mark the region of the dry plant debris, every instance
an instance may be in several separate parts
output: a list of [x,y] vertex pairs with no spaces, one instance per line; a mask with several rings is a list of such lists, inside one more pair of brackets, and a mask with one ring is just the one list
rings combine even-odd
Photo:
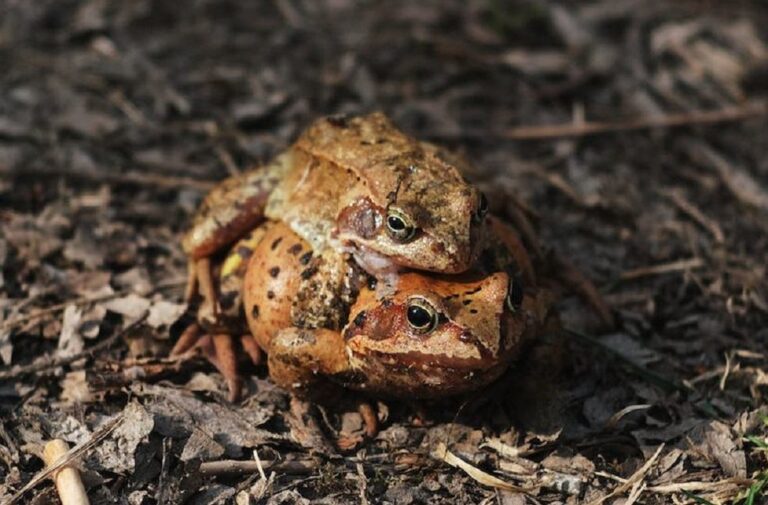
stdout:
[[[768,493],[768,345],[768,130],[766,126],[768,78],[768,8],[764,2],[709,2],[653,0],[361,2],[347,0],[248,2],[201,0],[179,7],[157,0],[44,0],[0,5],[0,370],[0,503],[47,503],[57,498],[50,476],[76,458],[91,504],[500,503],[763,504]],[[181,301],[186,269],[179,238],[205,191],[218,179],[268,159],[317,115],[382,109],[410,133],[458,148],[479,167],[469,176],[488,193],[496,213],[511,220],[521,211],[533,217],[544,244],[562,253],[597,281],[620,323],[611,334],[596,334],[589,314],[573,299],[561,301],[563,319],[570,332],[570,362],[560,376],[522,363],[503,381],[475,399],[420,406],[388,401],[378,405],[384,430],[360,452],[340,454],[330,450],[321,432],[358,433],[362,421],[354,410],[323,411],[307,417],[257,369],[242,404],[228,404],[222,377],[194,357],[164,358],[190,315]],[[64,461],[49,468],[37,457],[50,439],[65,440],[73,447]]]

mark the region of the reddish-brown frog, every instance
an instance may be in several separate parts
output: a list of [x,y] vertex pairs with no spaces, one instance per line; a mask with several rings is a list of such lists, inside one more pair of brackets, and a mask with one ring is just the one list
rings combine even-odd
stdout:
[[487,202],[477,189],[464,179],[453,158],[433,146],[409,137],[399,130],[380,112],[361,117],[321,119],[310,126],[290,148],[266,166],[223,181],[205,198],[182,245],[191,259],[189,296],[196,292],[195,283],[199,281],[201,293],[215,314],[219,310],[209,258],[243,236],[266,218],[286,223],[317,252],[328,248],[351,253],[364,270],[377,277],[390,276],[402,267],[445,273],[460,273],[470,268],[482,241]]
[[[320,255],[283,223],[268,223],[237,244],[223,263],[219,275],[225,317],[216,318],[214,323],[205,323],[206,312],[199,314],[208,334],[200,338],[198,326],[185,334],[174,349],[177,354],[197,344],[226,376],[233,398],[239,393],[240,383],[231,335],[242,335],[241,342],[253,361],[260,361],[259,348],[268,353],[270,374],[275,382],[300,396],[318,397],[328,390],[329,385],[347,387],[378,396],[414,398],[438,398],[478,389],[500,375],[527,341],[534,337],[550,318],[550,292],[537,287],[529,259],[514,232],[493,219],[494,240],[469,273],[451,276],[411,272],[400,275],[396,285],[374,284],[348,256],[328,249]],[[239,307],[243,301],[250,334],[243,331]]]

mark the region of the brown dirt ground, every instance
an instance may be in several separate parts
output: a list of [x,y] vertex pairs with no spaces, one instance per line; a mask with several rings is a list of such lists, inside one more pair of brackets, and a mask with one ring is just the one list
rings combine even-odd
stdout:
[[[40,443],[54,436],[85,445],[82,467],[92,503],[646,503],[765,503],[767,412],[765,408],[768,305],[768,130],[765,119],[768,84],[768,4],[760,2],[601,0],[586,2],[474,0],[365,2],[349,0],[214,1],[3,0],[0,7],[0,500],[6,503],[42,470]],[[562,300],[564,324],[588,334],[569,343],[569,361],[559,378],[543,363],[525,359],[504,382],[471,402],[427,405],[420,419],[412,406],[389,401],[379,409],[388,415],[380,435],[355,453],[329,454],[303,421],[288,414],[288,397],[257,370],[242,405],[227,404],[221,377],[201,361],[178,368],[160,359],[186,322],[181,294],[186,262],[178,242],[198,202],[214,181],[270,158],[317,115],[383,110],[407,131],[465,153],[478,167],[471,177],[490,195],[495,213],[506,216],[514,194],[531,214],[543,241],[593,278],[620,320],[616,330],[598,334],[592,317],[576,299]],[[360,417],[342,406],[316,416],[327,429],[359,430]],[[17,498],[18,503],[48,503],[56,492],[47,480]],[[211,462],[253,459],[256,450],[266,474],[249,467],[227,474]],[[526,127],[561,125],[554,131]]]

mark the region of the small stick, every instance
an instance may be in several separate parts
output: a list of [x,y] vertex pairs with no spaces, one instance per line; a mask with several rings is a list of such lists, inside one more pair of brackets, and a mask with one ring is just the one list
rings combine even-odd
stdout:
[[123,184],[168,189],[176,189],[186,187],[208,192],[214,186],[216,181],[202,180],[185,177],[164,176],[136,171],[121,173],[110,173],[90,171],[77,171],[60,168],[38,168],[31,170],[0,166],[0,174],[7,176],[19,176],[32,174],[42,177],[62,177],[70,179],[84,180],[90,182],[114,185],[119,185]]
[[254,460],[220,460],[201,463],[199,470],[202,475],[238,475],[258,473],[268,470],[279,473],[291,474],[295,475],[310,474],[317,470],[317,463],[311,460],[302,460],[281,462],[266,460],[252,461]]
[[517,140],[542,140],[569,137],[582,137],[592,135],[662,128],[712,124],[736,121],[768,115],[768,108],[764,102],[749,102],[742,106],[726,107],[716,110],[699,110],[683,113],[672,114],[655,117],[631,119],[626,121],[608,122],[586,122],[556,125],[526,126],[515,127],[502,132],[501,136],[508,139]]
[[62,468],[68,465],[71,460],[87,453],[113,432],[123,421],[123,414],[121,413],[106,422],[94,432],[88,440],[79,444],[69,451],[67,451],[67,458],[57,460],[39,472],[11,497],[10,501],[4,502],[4,505],[12,505],[19,502],[24,495],[39,484]]
[[[73,466],[66,466],[52,474],[62,505],[89,505],[89,500],[78,470]],[[42,456],[47,466],[52,466],[65,456],[69,449],[67,443],[60,439],[55,439],[50,441],[45,445]]]
[[622,272],[619,278],[624,281],[632,280],[644,277],[689,270],[697,269],[704,266],[704,261],[698,257],[694,257],[689,259],[681,260],[663,264],[655,265]]

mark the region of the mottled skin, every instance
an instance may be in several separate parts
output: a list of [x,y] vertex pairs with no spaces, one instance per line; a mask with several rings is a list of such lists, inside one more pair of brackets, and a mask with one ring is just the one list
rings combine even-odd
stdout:
[[[395,289],[377,289],[359,281],[355,276],[339,276],[336,272],[351,263],[331,258],[316,258],[316,267],[309,267],[296,256],[284,253],[290,248],[310,252],[310,247],[281,223],[270,227],[255,250],[245,277],[243,297],[249,328],[269,357],[270,376],[278,384],[300,396],[315,397],[323,382],[328,382],[381,397],[422,398],[434,399],[475,390],[496,379],[528,340],[534,337],[547,317],[550,304],[549,293],[532,285],[523,288],[520,284],[522,276],[500,271],[485,274],[480,266],[464,275],[442,276],[411,272],[402,274]],[[348,312],[347,320],[329,319],[308,321],[300,315],[312,310],[301,303],[301,284],[297,278],[323,287],[316,295],[335,311]],[[414,326],[408,313],[414,308],[427,310],[434,324],[425,329]],[[346,298],[331,295],[341,287],[345,289],[352,284],[359,291],[351,304]]]
[[[180,338],[172,354],[179,354],[197,346],[226,376],[234,400],[239,394],[240,382],[233,343],[227,345],[224,335],[237,335],[254,363],[260,362],[260,348],[272,356],[274,379],[291,390],[297,374],[318,378],[310,366],[286,367],[286,360],[306,359],[327,365],[333,361],[328,356],[350,356],[344,363],[345,374],[357,377],[350,387],[374,392],[381,396],[440,397],[478,387],[500,374],[518,346],[510,343],[526,340],[545,319],[551,296],[538,286],[529,256],[513,229],[491,217],[487,246],[468,273],[450,276],[404,272],[393,285],[379,282],[370,287],[371,280],[348,255],[328,248],[319,254],[282,222],[267,222],[234,245],[217,270],[216,280],[223,311],[215,318],[206,304],[198,310],[198,321]],[[384,327],[385,322],[401,321],[408,293],[423,300],[454,324],[437,328],[432,338],[417,340],[429,344],[413,347],[417,341],[406,337],[405,325]],[[497,311],[512,286],[518,288],[522,310],[510,315]],[[305,336],[316,333],[316,345],[286,346],[285,342],[298,342],[293,333]],[[366,361],[362,358],[368,343],[372,354],[383,359]],[[445,359],[426,359],[432,350],[446,355]],[[335,346],[342,334],[349,337],[340,349]],[[314,388],[304,381],[299,381],[307,395]],[[369,337],[391,331],[391,339]],[[243,311],[246,315],[250,332],[243,328]],[[371,378],[361,383],[360,372]],[[271,352],[277,340],[280,352]],[[384,360],[383,345],[390,356]],[[468,358],[451,361],[448,356]],[[334,380],[342,384],[341,375]]]
[[374,276],[390,274],[403,267],[445,273],[459,273],[469,269],[482,242],[486,204],[479,191],[466,181],[451,158],[434,146],[417,141],[401,132],[381,112],[354,118],[325,118],[313,123],[289,149],[266,166],[223,181],[207,195],[183,241],[184,250],[191,258],[189,297],[194,293],[197,281],[205,298],[217,311],[209,258],[235,241],[266,218],[285,222],[317,252],[328,248],[351,252],[362,267]]

